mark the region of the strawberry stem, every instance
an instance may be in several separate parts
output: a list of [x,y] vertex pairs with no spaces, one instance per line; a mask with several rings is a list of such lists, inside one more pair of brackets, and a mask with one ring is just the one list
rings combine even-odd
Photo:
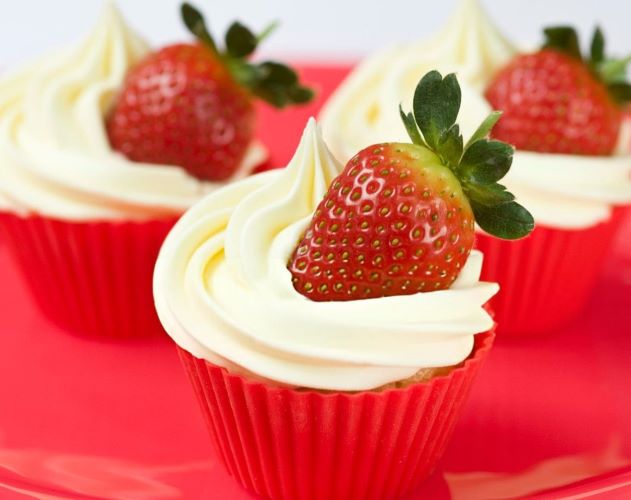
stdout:
[[473,210],[478,225],[488,233],[504,239],[517,239],[527,235],[534,229],[534,219],[526,209],[514,201],[515,197],[497,182],[505,176],[511,167],[514,149],[509,144],[486,138],[502,114],[495,110],[482,122],[465,146],[456,121],[461,101],[461,90],[455,74],[450,74],[443,78],[439,71],[431,71],[422,78],[416,88],[413,100],[414,113],[406,113],[399,107],[400,115],[409,136],[414,144],[432,150],[446,167],[450,168],[459,180]]

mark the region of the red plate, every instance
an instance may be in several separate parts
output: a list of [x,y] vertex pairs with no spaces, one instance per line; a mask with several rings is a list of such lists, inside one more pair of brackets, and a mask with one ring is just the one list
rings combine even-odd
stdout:
[[[224,471],[214,453],[174,346],[168,338],[128,342],[96,341],[72,337],[49,324],[34,307],[7,254],[0,243],[0,498],[25,498],[119,499],[138,500],[182,498],[250,499]],[[547,337],[527,339],[499,339],[477,382],[441,467],[413,498],[488,499],[540,495],[550,498],[581,498],[599,493],[614,498],[631,498],[631,400],[628,396],[631,364],[631,221],[619,242],[587,308],[572,326]],[[347,68],[304,67],[304,77],[319,86],[318,104],[281,114],[261,109],[261,136],[272,149],[272,165],[282,165],[290,157],[307,118],[347,72]]]

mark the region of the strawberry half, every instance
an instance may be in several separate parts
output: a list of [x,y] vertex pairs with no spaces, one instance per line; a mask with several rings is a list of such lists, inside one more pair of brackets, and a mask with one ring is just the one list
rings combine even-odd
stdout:
[[545,29],[546,41],[542,49],[537,52],[518,56],[498,73],[486,91],[486,98],[494,108],[504,111],[502,119],[493,132],[494,137],[512,144],[518,149],[541,152],[588,155],[609,155],[613,153],[617,143],[622,119],[622,105],[631,100],[631,86],[625,82],[625,70],[630,58],[620,60],[606,59],[604,52],[604,38],[600,30],[596,29],[591,46],[591,57],[584,59],[581,55],[576,31],[568,26]]
[[417,86],[414,97],[414,113],[400,113],[412,143],[383,143],[366,148],[353,157],[333,182],[288,262],[295,290],[315,301],[339,301],[427,292],[449,288],[457,278],[473,247],[475,221],[488,233],[507,239],[521,238],[531,232],[534,226],[533,218],[498,181],[508,172],[512,161],[513,148],[506,143],[485,139],[500,116],[493,112],[480,126],[465,146],[456,123],[461,97],[458,81],[453,73],[444,78],[434,70],[424,76]]
[[107,130],[111,146],[133,161],[178,165],[200,179],[218,181],[229,179],[241,164],[255,131],[255,113],[252,101],[256,96],[279,108],[292,104],[309,102],[314,93],[299,83],[296,73],[289,67],[272,60],[253,65],[246,61],[262,39],[272,31],[273,25],[257,36],[239,22],[232,23],[225,36],[226,51],[219,51],[200,13],[186,2],[181,9],[183,21],[199,41],[194,44],[178,44],[169,46],[149,55],[130,71],[126,78],[123,88],[107,120]]

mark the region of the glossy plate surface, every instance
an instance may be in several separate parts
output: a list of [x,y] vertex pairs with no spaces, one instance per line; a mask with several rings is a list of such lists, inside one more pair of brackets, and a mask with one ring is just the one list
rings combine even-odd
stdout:
[[[83,499],[120,499],[139,500],[181,498],[251,499],[228,475],[218,462],[175,349],[168,338],[130,342],[96,341],[73,337],[49,324],[35,309],[0,240],[0,498]],[[631,376],[631,219],[610,257],[587,309],[572,325],[547,337],[499,340],[478,380],[440,468],[413,498],[487,499],[532,496],[551,498],[584,498],[588,496],[631,498],[631,399],[628,395]],[[261,108],[261,135],[272,151],[271,165],[282,165],[290,158],[306,120],[348,71],[345,67],[308,67],[303,68],[304,77],[319,87],[319,101],[308,107],[280,114]]]

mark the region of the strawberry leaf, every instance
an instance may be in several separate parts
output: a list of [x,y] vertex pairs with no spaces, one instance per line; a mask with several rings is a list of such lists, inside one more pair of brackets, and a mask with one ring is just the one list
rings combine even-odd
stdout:
[[601,63],[605,60],[605,43],[604,36],[599,26],[595,28],[590,48],[590,55],[592,64],[597,65]]
[[515,199],[514,195],[506,190],[506,187],[500,184],[496,183],[488,185],[477,184],[473,182],[463,183],[463,188],[468,197],[472,202],[489,207],[500,205],[514,200]]
[[607,86],[609,92],[616,102],[622,105],[628,102],[631,102],[631,84],[625,83],[614,83]]
[[294,85],[298,80],[296,72],[285,64],[272,61],[267,61],[258,65],[259,70],[261,71],[263,80],[266,82],[271,82],[283,86],[287,86]]
[[427,147],[419,132],[417,125],[411,112],[406,114],[403,110],[402,105],[399,105],[399,110],[400,116],[402,120],[406,130],[413,144],[415,144]]
[[534,220],[531,214],[523,207],[514,201],[512,201],[499,205],[487,206],[474,202],[471,204],[477,224],[485,231],[492,235],[503,239],[512,240],[521,238],[528,235],[534,228]]
[[422,78],[416,88],[413,100],[414,117],[429,147],[437,152],[440,139],[443,133],[449,129],[455,124],[461,103],[461,92],[455,74],[449,74],[444,79],[438,71],[431,71]]
[[254,94],[271,105],[278,108],[282,108],[290,104],[300,104],[310,102],[314,95],[313,91],[309,88],[302,86],[298,86],[287,88],[281,88],[275,85],[271,84],[257,87],[254,91]]
[[304,86],[299,85],[295,85],[287,90],[288,99],[288,103],[297,104],[302,104],[310,102],[313,98],[315,94],[311,88]]
[[483,121],[472,135],[465,146],[465,150],[469,148],[475,142],[488,136],[490,132],[497,122],[501,116],[502,112],[500,111],[492,111],[487,118]]
[[602,81],[609,84],[619,82],[625,82],[627,74],[627,67],[631,60],[631,56],[621,59],[604,60],[597,68],[598,73]]
[[231,25],[226,33],[225,38],[226,49],[229,55],[236,58],[243,58],[253,53],[257,46],[258,41],[256,36],[245,26],[237,21]]
[[567,26],[559,26],[557,27],[549,27],[544,29],[545,39],[543,48],[552,49],[562,52],[576,59],[582,60],[578,38],[578,36],[574,28]]
[[259,44],[271,34],[278,26],[278,22],[274,21],[264,28],[263,31],[256,36],[257,45]]
[[255,95],[276,107],[281,108],[289,104],[298,104],[307,102],[312,99],[313,95],[312,90],[299,84],[297,75],[294,70],[283,64],[271,61],[267,61],[257,65],[250,65],[255,70],[256,80],[249,82],[249,86]]
[[238,82],[245,87],[252,88],[258,84],[262,77],[261,72],[258,67],[259,66],[245,63],[239,60],[227,60],[226,62],[231,73]]
[[465,152],[458,168],[460,178],[466,182],[473,182],[477,184],[492,184],[504,177],[509,170],[512,163],[513,155],[514,150],[512,146],[503,142],[494,140],[481,139],[473,143]]
[[457,124],[455,124],[447,130],[443,131],[438,141],[437,150],[440,157],[445,164],[454,167],[458,165],[463,153],[463,139]]
[[198,10],[188,3],[184,2],[181,6],[181,16],[184,23],[190,32],[203,43],[209,47],[217,54],[217,48],[215,43],[206,26],[203,16]]

